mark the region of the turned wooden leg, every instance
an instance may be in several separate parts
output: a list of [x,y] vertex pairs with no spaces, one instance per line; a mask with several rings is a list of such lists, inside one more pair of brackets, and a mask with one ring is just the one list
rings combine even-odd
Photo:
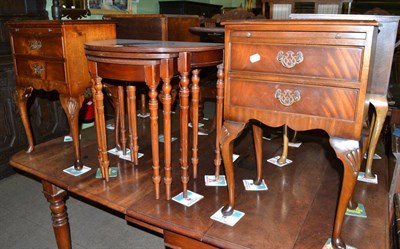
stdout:
[[140,95],[140,102],[141,106],[140,110],[140,114],[144,116],[147,115],[146,106],[146,94],[144,89],[142,89]]
[[158,97],[157,88],[160,80],[159,69],[158,65],[149,65],[145,67],[146,80],[146,84],[149,88],[149,104],[150,116],[151,138],[152,153],[153,171],[153,175],[152,179],[154,184],[155,194],[155,198],[158,199],[160,198],[160,181],[161,183],[159,160],[159,152],[158,129],[159,129],[158,124],[158,104],[157,95]]
[[173,68],[173,59],[166,59],[161,61],[161,77],[163,81],[162,92],[163,114],[164,123],[163,121],[164,133],[164,181],[166,188],[166,199],[169,200],[171,199],[171,186],[172,182],[171,161],[171,114],[172,100],[171,91],[172,87],[170,83],[173,75],[171,68]]
[[117,86],[118,91],[117,98],[118,96],[119,108],[119,117],[120,115],[119,122],[120,120],[120,125],[119,127],[115,127],[115,129],[120,129],[120,138],[121,148],[123,155],[126,155],[126,144],[127,140],[126,135],[126,130],[125,111],[124,92],[124,87],[122,86]]
[[25,131],[27,139],[28,144],[28,148],[26,150],[27,154],[33,151],[34,147],[33,137],[29,119],[27,112],[27,101],[30,97],[32,93],[33,89],[34,88],[30,86],[26,87],[21,87],[17,86],[16,89],[16,96],[17,104],[20,114]]
[[120,121],[120,109],[118,95],[118,88],[115,86],[107,84],[103,84],[103,87],[105,91],[107,96],[110,98],[112,106],[113,106],[114,110],[114,135],[116,147],[119,152],[121,150],[120,133],[119,127]]
[[138,165],[138,149],[139,151],[138,142],[137,126],[136,111],[136,90],[135,86],[127,86],[127,103],[128,115],[129,137],[129,144],[131,156],[131,161],[136,165]]
[[342,228],[345,214],[348,205],[353,193],[357,178],[358,172],[360,168],[361,161],[359,145],[358,141],[339,138],[335,137],[330,137],[330,143],[335,151],[337,157],[342,161],[344,168],[344,174],[343,178],[341,191],[337,208],[334,226],[332,234],[332,244],[333,248],[346,248],[345,243],[341,237]]
[[215,116],[214,121],[216,128],[216,133],[215,154],[214,164],[215,166],[215,179],[219,179],[221,160],[220,143],[220,139],[222,135],[222,121],[224,94],[224,66],[225,65],[221,64],[217,66],[218,70],[217,71],[217,79],[216,86],[217,90],[216,99],[216,112]]
[[240,133],[245,127],[245,123],[229,121],[225,121],[222,128],[221,139],[220,137],[221,144],[222,158],[223,158],[226,177],[228,187],[228,191],[229,203],[223,207],[222,212],[224,216],[228,216],[232,214],[234,210],[235,202],[235,183],[234,179],[233,158],[232,160],[233,152],[233,141]]
[[58,249],[68,249],[72,248],[71,244],[70,227],[69,229],[68,215],[66,209],[65,203],[64,202],[64,198],[67,194],[65,190],[61,189],[54,185],[46,181],[42,180],[43,193],[46,198],[50,204],[50,207],[53,224],[53,228],[55,236]]
[[253,136],[255,151],[256,157],[256,161],[257,173],[256,177],[253,181],[254,184],[256,185],[260,185],[262,181],[262,132],[263,134],[262,128],[256,125],[252,125]]
[[376,114],[375,112],[375,117],[372,123],[367,156],[365,172],[365,177],[374,179],[375,177],[372,171],[372,165],[375,152],[377,144],[379,140],[380,134],[382,130],[388,110],[388,104],[386,96],[374,96],[370,99],[370,103],[375,107]]
[[83,164],[81,161],[80,151],[79,126],[79,111],[81,107],[84,100],[84,96],[82,95],[74,97],[60,94],[59,99],[60,97],[60,102],[67,116],[68,122],[70,127],[70,131],[72,136],[76,159],[74,166],[75,170],[80,170],[83,168]]
[[278,160],[278,164],[282,164],[286,163],[288,152],[288,145],[289,141],[288,136],[288,129],[287,125],[284,125],[283,128],[283,143],[282,154]]
[[[109,170],[108,172],[109,164],[108,153],[107,149],[106,128],[105,124],[104,103],[104,98],[102,90],[103,86],[101,80],[102,82],[102,77],[93,77],[92,80],[92,89],[94,104],[95,118],[96,126],[95,124],[98,146],[98,158],[101,172],[104,179],[108,182],[109,180]],[[117,127],[114,128],[117,129]]]
[[178,70],[181,76],[180,83],[179,102],[180,100],[180,156],[181,176],[181,180],[183,188],[183,197],[187,199],[187,184],[189,180],[188,171],[188,128],[189,94],[189,87],[188,89],[189,82],[190,60],[190,54],[186,52],[179,53]]
[[200,90],[199,85],[200,78],[199,77],[200,70],[196,69],[192,71],[192,103],[191,101],[192,111],[192,156],[191,160],[193,168],[193,178],[196,179],[197,177],[197,169],[199,160],[198,155],[198,139],[199,107],[199,94]]

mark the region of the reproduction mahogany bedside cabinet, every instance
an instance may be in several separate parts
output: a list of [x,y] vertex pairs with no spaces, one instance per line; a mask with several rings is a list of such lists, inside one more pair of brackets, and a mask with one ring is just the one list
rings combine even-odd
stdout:
[[28,117],[26,102],[31,95],[33,89],[42,89],[46,91],[54,91],[58,91],[61,104],[67,116],[76,157],[75,168],[80,170],[83,166],[80,156],[79,129],[79,111],[83,102],[85,89],[91,86],[90,78],[85,54],[83,44],[89,41],[111,39],[116,38],[115,23],[107,21],[69,21],[47,20],[45,21],[18,21],[6,23],[9,29],[16,80],[16,85],[17,103],[25,130],[29,146],[27,152],[33,151],[34,147],[33,137]]
[[[234,173],[232,160],[233,142],[249,120],[254,119],[272,127],[286,126],[299,131],[314,129],[321,129],[327,132],[330,137],[330,144],[344,165],[344,175],[332,235],[333,248],[346,248],[341,235],[345,212],[352,196],[361,162],[364,147],[362,134],[366,111],[365,101],[371,66],[378,25],[377,21],[345,21],[291,20],[243,21],[224,21],[225,29],[225,71],[224,120],[221,137],[221,149],[228,186],[229,202],[222,210],[223,215],[232,215],[235,206]],[[262,128],[253,124],[253,132],[256,155],[257,173],[254,183],[259,185],[262,181]]]

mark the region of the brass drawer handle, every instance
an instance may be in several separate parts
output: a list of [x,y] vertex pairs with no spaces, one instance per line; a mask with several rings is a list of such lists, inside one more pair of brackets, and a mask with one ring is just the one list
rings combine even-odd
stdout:
[[283,51],[279,51],[276,58],[284,67],[288,68],[292,68],[303,61],[303,55],[301,51],[297,52],[296,54],[292,51],[287,51],[285,54]]
[[279,100],[282,105],[286,106],[290,106],[294,103],[299,101],[301,98],[301,96],[300,91],[296,90],[292,91],[287,89],[283,91],[281,89],[277,89],[275,92],[275,98]]
[[34,50],[38,50],[42,48],[42,44],[41,41],[37,40],[30,40],[29,43],[31,49]]
[[33,71],[36,76],[40,76],[44,71],[44,69],[43,65],[38,64],[34,64],[33,67]]

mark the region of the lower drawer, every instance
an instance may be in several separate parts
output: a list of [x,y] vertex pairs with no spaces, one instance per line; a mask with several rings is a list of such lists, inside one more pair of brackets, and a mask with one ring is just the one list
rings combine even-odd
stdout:
[[40,79],[60,81],[66,81],[65,77],[64,64],[62,61],[57,61],[35,60],[31,60],[19,58],[17,60],[16,58],[17,75],[22,76],[26,76],[35,78]]
[[245,79],[231,79],[227,83],[227,92],[226,109],[233,107],[245,108],[250,113],[253,111],[258,113],[267,112],[281,112],[304,115],[315,117],[319,117],[337,119],[350,122],[355,121],[357,114],[356,107],[359,93],[358,89],[354,89],[327,87],[290,84],[249,80]]

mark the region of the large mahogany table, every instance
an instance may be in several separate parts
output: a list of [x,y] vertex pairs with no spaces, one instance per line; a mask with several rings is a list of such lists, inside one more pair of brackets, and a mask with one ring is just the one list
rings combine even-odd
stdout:
[[[153,180],[157,200],[159,196],[160,181],[158,133],[158,112],[157,87],[162,78],[163,102],[164,153],[165,175],[164,180],[166,187],[166,198],[171,199],[170,189],[172,180],[171,175],[171,87],[170,82],[173,76],[179,73],[181,78],[179,98],[180,104],[180,161],[182,172],[183,195],[187,198],[188,168],[188,133],[189,85],[190,81],[189,76],[192,72],[192,101],[193,115],[192,120],[193,126],[192,163],[194,170],[194,178],[198,177],[196,171],[198,163],[198,113],[200,69],[204,67],[219,65],[223,62],[223,44],[211,43],[141,40],[128,40],[119,39],[115,40],[95,41],[84,44],[93,85],[96,125],[97,130],[99,161],[103,175],[108,182],[108,169],[109,165],[106,136],[102,87],[102,78],[124,81],[134,81],[145,82],[149,89],[149,106],[150,112],[153,170]],[[217,86],[220,90],[218,91],[217,116],[222,117],[223,79],[222,64],[217,74],[218,80]],[[219,134],[222,121],[217,124],[217,133]],[[139,148],[135,145],[133,153],[137,154]],[[131,118],[135,113],[127,113]],[[216,153],[219,158],[219,145]],[[133,133],[131,137],[138,137]],[[215,144],[218,145],[218,138]],[[216,163],[221,160],[216,159]]]
[[[201,176],[214,173],[213,157],[208,156],[214,153],[214,139],[212,135],[199,137],[200,163],[198,179],[191,180],[188,184],[191,189],[205,197],[189,208],[174,201],[158,200],[154,199],[151,164],[151,141],[146,140],[140,146],[144,155],[139,166],[110,154],[110,163],[118,168],[118,175],[106,183],[95,177],[98,161],[95,151],[98,146],[94,127],[82,130],[81,149],[85,164],[93,168],[89,172],[77,177],[64,173],[63,169],[74,162],[75,158],[69,143],[64,143],[62,137],[37,145],[32,153],[19,152],[12,157],[10,163],[18,172],[35,177],[42,182],[44,195],[48,199],[52,215],[47,221],[52,222],[59,249],[71,248],[71,239],[66,204],[72,206],[73,202],[64,201],[67,195],[77,197],[81,200],[122,215],[128,221],[163,235],[166,244],[188,248],[278,248],[282,249],[321,248],[331,234],[331,228],[334,221],[337,198],[340,189],[341,173],[337,170],[341,163],[336,157],[333,150],[328,150],[329,144],[327,139],[313,133],[306,138],[307,131],[299,134],[303,142],[301,147],[293,151],[292,158],[306,160],[294,160],[290,167],[277,167],[271,164],[265,165],[264,178],[270,190],[261,192],[247,192],[241,184],[242,179],[248,179],[255,174],[253,151],[251,136],[244,136],[234,152],[241,156],[235,161],[237,190],[236,206],[246,214],[233,228],[210,219],[210,216],[226,203],[228,199],[226,187],[207,187]],[[353,246],[365,249],[389,248],[388,189],[387,159],[382,152],[383,159],[377,161],[376,171],[381,177],[377,186],[361,182],[356,187],[354,197],[364,203],[367,208],[367,218],[346,216],[343,231],[344,240],[351,241]],[[281,146],[281,140],[266,141],[263,160],[279,154]],[[138,119],[139,137],[147,136],[150,123],[150,119]],[[179,123],[179,118],[172,116],[172,135],[176,136],[180,132],[175,125]],[[181,191],[181,186],[173,183],[171,190],[173,196]],[[179,153],[179,145],[172,143],[172,153]],[[113,131],[107,131],[109,142],[113,142]],[[173,179],[179,179],[181,174],[177,171],[173,171]],[[103,228],[93,227],[92,232],[103,231]],[[173,161],[171,166],[179,168],[179,162]],[[76,229],[77,223],[71,223],[71,229]],[[104,240],[112,235],[103,234]],[[34,207],[26,205],[25,209],[29,210]],[[318,170],[313,162],[318,162]],[[86,241],[90,243],[90,235]]]

